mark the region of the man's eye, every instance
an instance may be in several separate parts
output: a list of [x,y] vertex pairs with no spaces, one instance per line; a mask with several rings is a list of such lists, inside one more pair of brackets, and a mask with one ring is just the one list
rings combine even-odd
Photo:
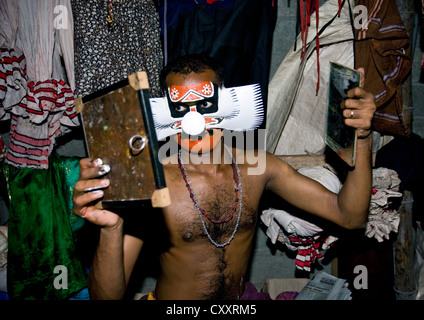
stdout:
[[175,111],[179,112],[183,112],[187,110],[187,107],[182,105],[177,105],[179,106],[174,107]]
[[213,103],[212,102],[204,101],[200,103],[199,103],[198,107],[203,108],[209,108],[213,106]]

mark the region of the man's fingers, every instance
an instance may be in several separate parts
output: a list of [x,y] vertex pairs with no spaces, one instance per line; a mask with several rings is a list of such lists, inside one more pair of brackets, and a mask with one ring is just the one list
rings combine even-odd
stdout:
[[107,188],[110,184],[110,183],[109,179],[94,179],[90,180],[78,180],[74,187],[74,193],[83,193],[90,192]]
[[98,158],[93,160],[94,159],[85,158],[80,161],[80,180],[83,180],[97,178],[102,176],[105,175],[110,172],[110,167],[108,164],[104,164],[102,160],[103,159]]
[[360,85],[358,85],[362,88],[364,87],[365,81],[365,69],[362,67],[358,68],[357,71],[361,74],[360,81]]
[[98,209],[94,206],[86,206],[77,212],[74,208],[74,214],[96,225],[104,227],[111,227],[117,224],[118,220],[120,219],[119,216],[109,211],[105,210]]
[[374,102],[374,95],[364,89],[360,87],[355,87],[347,91],[347,97],[350,99],[359,99],[368,100]]
[[74,213],[80,216],[83,214],[83,209],[98,201],[104,196],[104,192],[103,189],[98,189],[94,191],[89,192],[85,192],[83,187],[79,188],[78,185],[78,181],[74,188],[73,201],[73,208]]
[[100,209],[95,206],[104,196],[104,190],[109,187],[110,183],[109,179],[102,177],[110,171],[110,166],[106,164],[99,158],[95,159],[85,158],[80,160],[80,174],[79,179],[75,184],[72,197],[73,205],[72,212],[77,216],[85,219],[90,222],[100,226],[114,226],[120,220],[119,216],[109,211]]

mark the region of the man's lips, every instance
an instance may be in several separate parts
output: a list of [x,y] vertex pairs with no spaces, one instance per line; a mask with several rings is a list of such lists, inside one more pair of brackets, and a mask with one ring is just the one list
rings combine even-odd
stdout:
[[[224,118],[205,118],[205,125],[212,124],[212,125],[220,123],[223,119]],[[175,129],[181,129],[182,124],[181,121],[178,121],[171,125],[172,128]],[[206,130],[208,130],[207,128]]]
[[212,150],[214,146],[214,133],[212,129],[209,129],[204,131],[202,135],[200,136],[193,137],[183,133],[181,134],[177,134],[178,143],[182,146],[184,146],[189,149],[187,150],[198,152],[206,152]]

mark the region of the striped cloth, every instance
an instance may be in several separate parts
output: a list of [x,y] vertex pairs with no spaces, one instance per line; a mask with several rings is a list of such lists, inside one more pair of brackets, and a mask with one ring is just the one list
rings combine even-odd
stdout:
[[26,60],[24,54],[18,49],[7,47],[0,47],[0,120],[7,120],[11,118],[9,112],[13,106],[17,104],[25,97],[27,90],[27,84],[28,80],[26,72]]
[[323,255],[320,251],[321,244],[322,238],[321,240],[321,235],[317,235],[309,237],[300,237],[293,235],[289,235],[290,243],[297,248],[297,253],[295,261],[296,268],[307,271],[311,271],[311,266],[315,261],[317,259],[322,259]]
[[28,89],[26,97],[18,104],[13,107],[12,111],[9,147],[5,162],[19,168],[48,168],[48,158],[54,146],[55,138],[70,131],[70,127],[79,125],[74,103],[74,93],[66,82],[62,80],[58,81],[53,79],[35,83],[32,81],[28,83]]
[[10,131],[10,140],[5,162],[19,168],[29,168],[46,169],[48,165],[48,157],[53,149],[55,138],[70,131],[72,127],[79,125],[79,121],[75,110],[74,99],[74,93],[65,81],[52,79],[37,82],[29,81],[26,72],[26,60],[24,55],[18,48],[0,47],[0,120],[11,120]]

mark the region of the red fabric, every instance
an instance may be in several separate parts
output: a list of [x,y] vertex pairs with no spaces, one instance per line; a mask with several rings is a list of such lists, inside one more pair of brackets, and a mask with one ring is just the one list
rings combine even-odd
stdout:
[[[301,55],[301,59],[305,58],[308,33],[308,29],[310,25],[310,17],[316,10],[316,35],[315,42],[316,40],[317,62],[317,71],[318,75],[317,79],[316,94],[319,90],[320,80],[319,74],[320,76],[319,48],[320,50],[319,36],[318,31],[319,33],[319,0],[311,1],[313,0],[299,0],[300,21],[301,35],[302,44]],[[341,0],[339,0],[339,9],[337,14],[340,16],[341,8],[342,10],[342,5]]]
[[295,262],[296,268],[303,270],[310,271],[310,266],[314,263],[316,259],[320,259],[324,257],[323,256],[320,251],[321,243],[320,239],[322,235],[318,235],[309,237],[299,237],[291,235],[289,237],[290,241],[293,246],[297,246],[299,248],[297,254]]

